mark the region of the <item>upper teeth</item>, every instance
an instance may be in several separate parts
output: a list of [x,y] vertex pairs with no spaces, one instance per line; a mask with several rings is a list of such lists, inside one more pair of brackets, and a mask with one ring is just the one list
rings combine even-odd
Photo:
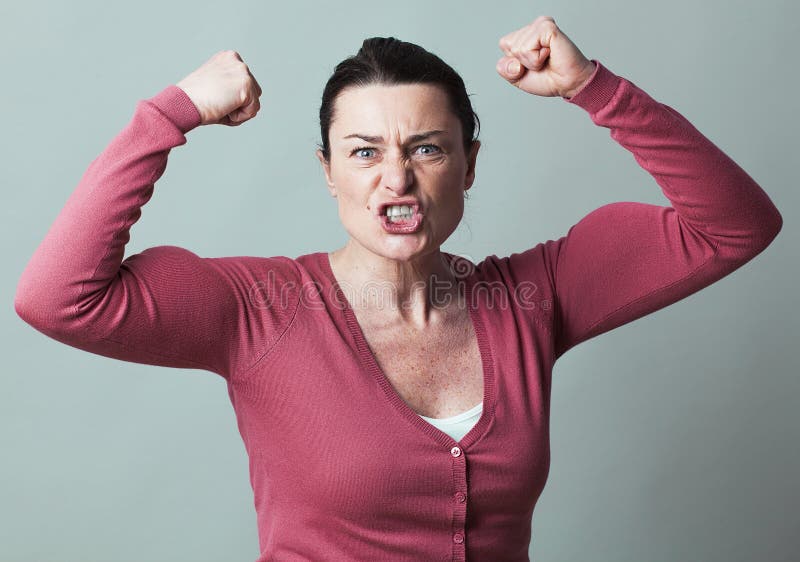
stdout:
[[407,205],[394,205],[386,207],[386,215],[391,217],[397,215],[412,215],[413,211],[411,206]]

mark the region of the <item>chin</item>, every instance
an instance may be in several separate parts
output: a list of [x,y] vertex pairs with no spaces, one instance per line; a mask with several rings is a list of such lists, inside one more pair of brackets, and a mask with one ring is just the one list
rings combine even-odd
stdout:
[[439,248],[433,248],[420,239],[410,239],[393,241],[380,245],[377,252],[384,257],[400,261],[408,261],[436,251]]

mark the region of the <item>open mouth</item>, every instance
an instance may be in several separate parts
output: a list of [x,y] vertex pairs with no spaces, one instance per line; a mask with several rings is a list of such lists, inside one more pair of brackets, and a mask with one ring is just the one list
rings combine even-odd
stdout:
[[419,212],[419,205],[415,203],[406,205],[388,205],[381,209],[383,212],[376,217],[380,220],[383,229],[390,234],[409,234],[415,232],[420,229],[423,219],[423,213]]
[[419,203],[410,203],[406,204],[389,204],[382,206],[380,215],[386,218],[387,223],[396,223],[400,224],[404,223],[408,223],[413,220],[415,216],[419,213]]

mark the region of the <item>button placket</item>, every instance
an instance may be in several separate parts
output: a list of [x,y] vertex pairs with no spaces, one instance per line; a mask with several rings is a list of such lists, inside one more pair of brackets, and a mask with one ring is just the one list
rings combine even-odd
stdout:
[[466,551],[465,546],[466,536],[465,527],[468,491],[466,474],[467,470],[466,455],[459,445],[451,447],[453,486],[451,494],[453,515],[451,535],[452,547],[452,561],[466,561]]

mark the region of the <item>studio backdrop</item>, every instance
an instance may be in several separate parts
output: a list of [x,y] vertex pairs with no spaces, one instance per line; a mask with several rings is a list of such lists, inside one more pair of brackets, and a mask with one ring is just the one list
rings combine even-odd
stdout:
[[552,374],[550,477],[533,514],[530,558],[537,561],[786,561],[796,559],[800,461],[798,327],[797,132],[800,127],[794,96],[800,86],[796,69],[799,10],[788,1],[558,2],[254,2],[5,2],[0,9],[3,192],[2,360],[0,383],[0,560],[11,562],[249,561],[259,556],[249,465],[223,379],[203,370],[165,368],[115,360],[69,347],[38,332],[15,314],[14,301],[19,276],[89,165],[130,121],[136,104],[184,77],[221,49],[237,50],[263,89],[260,114],[240,127],[203,126],[189,132],[186,144],[171,151],[168,166],[132,229],[125,256],[159,245],[183,246],[200,256],[295,256],[342,247],[347,238],[315,153],[320,138],[318,114],[323,86],[338,62],[355,53],[367,36],[391,36],[420,44],[459,71],[481,122],[481,147],[463,221],[442,249],[478,261],[491,254],[505,256],[560,237],[591,210],[619,200],[668,205],[657,183],[582,110],[558,98],[535,97],[510,86],[496,73],[500,37],[542,15],[551,15],[582,52],[681,113],[756,180],[782,213],[784,225],[776,241],[743,268],[679,302],[575,347],[557,362]]

